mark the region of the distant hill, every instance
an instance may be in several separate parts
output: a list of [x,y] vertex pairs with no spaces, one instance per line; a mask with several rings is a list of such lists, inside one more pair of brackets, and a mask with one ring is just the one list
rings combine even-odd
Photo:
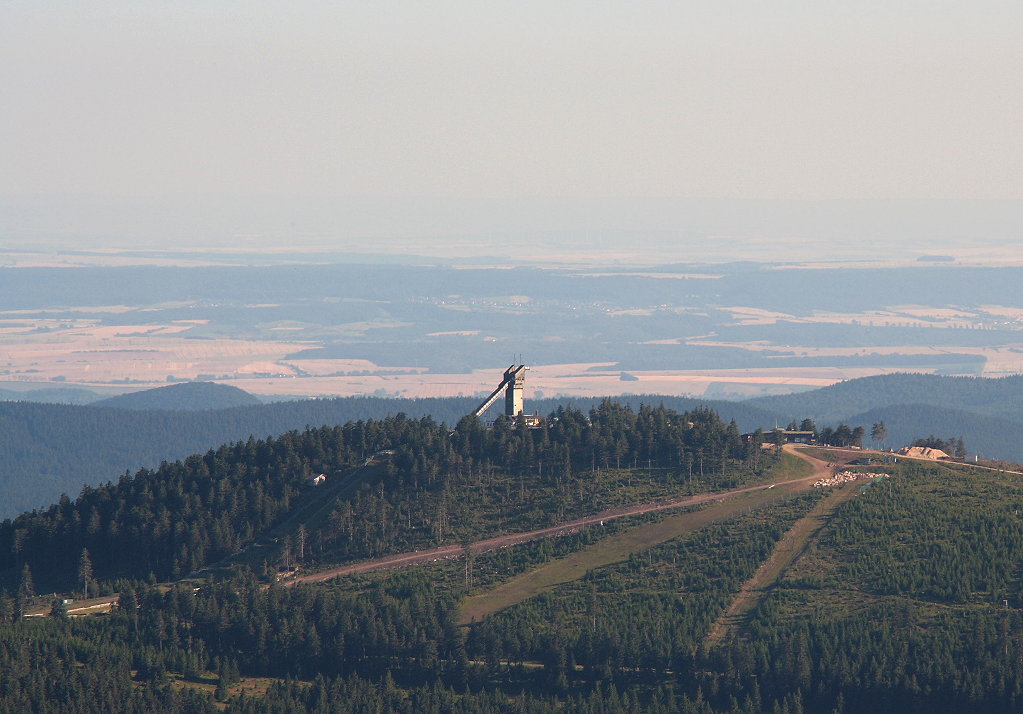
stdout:
[[[308,426],[335,425],[358,419],[381,419],[401,412],[414,419],[428,415],[451,426],[479,404],[476,398],[412,399],[351,397],[281,402],[196,411],[170,407],[138,409],[120,402],[122,407],[0,402],[0,519],[56,501],[62,492],[76,497],[84,484],[94,485],[117,479],[122,473],[201,453],[225,443],[276,435]],[[742,431],[776,423],[778,417],[755,406],[739,402],[707,401],[669,396],[643,395],[616,399],[637,409],[639,405],[662,406],[681,412],[704,406],[716,410],[724,421],[736,420]],[[561,405],[572,405],[586,412],[599,403],[599,398],[529,400],[526,409],[547,415]],[[182,390],[169,387],[136,394],[142,397],[153,392],[176,394]],[[500,413],[496,406],[488,418]],[[181,384],[174,387],[192,387],[201,385]]]
[[187,382],[124,394],[93,402],[93,406],[140,410],[198,411],[202,410],[221,409],[262,404],[258,398],[236,387],[210,382]]
[[[410,399],[357,397],[261,403],[253,396],[223,384],[185,383],[127,395],[87,406],[0,401],[0,519],[55,501],[62,492],[75,496],[85,484],[95,485],[116,479],[123,473],[201,453],[225,443],[277,435],[307,426],[334,425],[361,419],[380,419],[403,412],[412,419],[428,415],[451,426],[479,404],[476,398]],[[743,432],[812,417],[820,427],[845,423],[866,427],[883,419],[889,429],[889,445],[897,446],[932,433],[940,437],[963,436],[970,453],[1023,462],[1023,378],[987,379],[900,374],[853,380],[815,391],[736,402],[653,395],[626,396],[614,400],[636,409],[643,404],[684,412],[703,405],[716,411],[726,422],[734,419]],[[546,415],[565,404],[587,411],[601,402],[600,398],[528,400],[527,410]],[[216,400],[243,398],[244,405],[213,409]],[[500,413],[496,406],[487,417]]]
[[[887,446],[897,447],[910,444],[914,439],[933,435],[943,439],[963,436],[968,453],[1023,463],[1023,424],[1013,420],[983,415],[963,410],[949,409],[927,405],[898,405],[875,409],[849,416],[844,422],[864,426],[869,431],[872,424],[884,421],[888,432]],[[869,435],[865,445],[869,445]]]
[[1023,375],[1000,378],[956,377],[920,374],[890,374],[851,380],[808,392],[750,399],[743,403],[776,412],[783,423],[808,417],[814,419],[819,427],[834,426],[841,422],[870,429],[873,424],[884,420],[889,435],[888,444],[892,446],[906,445],[914,439],[933,434],[942,438],[963,436],[969,453],[1015,461],[1023,461]]
[[885,407],[901,405],[927,405],[953,410],[963,410],[982,415],[1023,422],[1023,375],[1000,378],[958,377],[918,374],[889,374],[850,380],[816,390],[795,394],[753,398],[744,403],[782,414],[787,419],[810,417],[821,423],[829,423],[845,419],[852,415]]
[[40,389],[22,390],[0,389],[0,401],[21,401],[45,403],[76,404],[85,404],[97,402],[102,396],[89,389],[70,387],[53,387]]

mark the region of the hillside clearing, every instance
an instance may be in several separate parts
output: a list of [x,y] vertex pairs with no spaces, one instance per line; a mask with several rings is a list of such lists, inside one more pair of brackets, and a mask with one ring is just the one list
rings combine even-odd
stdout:
[[[730,490],[704,493],[653,503],[640,503],[616,507],[546,528],[494,537],[472,543],[469,547],[473,554],[486,553],[497,549],[576,532],[583,528],[597,526],[608,520],[668,510],[692,507],[738,497],[771,491],[776,496],[805,491],[817,473],[786,452],[776,470],[774,483],[765,483]],[[328,569],[284,581],[285,585],[325,581],[340,576],[421,564],[460,557],[465,553],[465,545],[450,544],[432,548],[391,555]],[[752,502],[775,500],[763,494]]]
[[590,570],[626,560],[630,554],[693,532],[701,528],[733,517],[745,511],[762,508],[780,502],[809,489],[809,483],[804,480],[779,484],[776,488],[764,488],[711,504],[697,511],[672,515],[658,522],[637,526],[516,577],[486,593],[468,598],[463,602],[459,612],[459,624],[477,621],[558,585],[582,578]]
[[708,651],[735,634],[745,621],[747,615],[764,600],[784,573],[807,548],[812,540],[817,536],[837,506],[854,495],[860,486],[855,483],[849,483],[835,489],[815,506],[807,515],[797,521],[776,544],[771,554],[761,565],[753,576],[744,584],[732,602],[710,629],[704,643],[704,649]]

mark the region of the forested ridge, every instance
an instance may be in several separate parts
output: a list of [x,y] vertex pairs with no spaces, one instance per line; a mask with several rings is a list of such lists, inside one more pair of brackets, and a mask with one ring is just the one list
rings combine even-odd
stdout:
[[89,404],[94,407],[114,407],[123,409],[142,410],[148,409],[198,411],[257,405],[261,403],[258,398],[239,388],[214,382],[203,382],[184,382],[156,388],[131,392],[96,400]]
[[[117,474],[180,459],[230,442],[281,435],[289,431],[359,420],[380,420],[402,413],[413,419],[428,416],[452,426],[479,404],[472,398],[432,399],[357,397],[293,401],[210,410],[177,411],[162,409],[133,409],[26,402],[0,402],[0,485],[6,497],[0,505],[0,517],[8,517],[53,502],[64,492],[76,496],[83,485],[97,486]],[[1023,461],[1019,405],[1023,400],[1023,382],[1018,378],[992,379],[899,374],[859,379],[800,394],[736,402],[653,395],[626,397],[615,400],[637,410],[642,404],[659,405],[681,412],[708,407],[746,432],[812,416],[822,428],[842,422],[864,425],[885,421],[892,446],[904,445],[931,432],[964,437],[970,451],[988,457]],[[587,411],[600,403],[600,398],[530,400],[527,408],[543,415],[563,406]],[[184,393],[177,384],[167,395]]]
[[[606,400],[587,415],[575,409],[558,409],[541,429],[526,429],[501,417],[493,429],[484,429],[476,419],[464,419],[455,432],[427,417],[412,419],[401,416],[287,433],[277,438],[239,442],[152,469],[144,469],[97,488],[86,487],[75,501],[65,497],[49,508],[0,523],[0,568],[10,584],[26,563],[37,581],[53,589],[70,588],[83,547],[87,550],[97,578],[151,574],[158,579],[176,579],[233,553],[282,520],[302,493],[308,502],[321,497],[306,479],[320,473],[337,482],[378,453],[387,452],[377,466],[364,467],[351,476],[353,488],[331,506],[329,518],[308,528],[308,557],[361,558],[490,533],[550,525],[571,516],[589,513],[627,499],[660,496],[684,483],[689,490],[722,487],[753,476],[767,462],[740,439],[736,424],[723,422],[706,408],[680,414],[660,407],[632,409]],[[647,469],[624,490],[608,478],[621,478],[620,467],[642,464]]]
[[746,403],[784,414],[788,419],[797,416],[809,416],[820,421],[837,421],[856,413],[903,405],[924,405],[946,409],[955,409],[990,417],[1001,417],[1023,423],[1023,376],[1017,375],[998,378],[990,378],[909,373],[893,373],[848,380],[827,387],[794,394],[753,398]]
[[[817,537],[731,638],[708,647],[708,630],[785,534],[819,501],[821,491],[793,495],[654,545],[461,628],[457,614],[464,596],[485,591],[513,575],[631,527],[626,521],[559,539],[423,566],[287,588],[276,582],[276,571],[299,563],[308,567],[547,524],[611,504],[759,483],[780,465],[774,449],[741,441],[737,426],[701,409],[684,412],[603,401],[588,412],[561,408],[538,430],[500,418],[491,430],[468,418],[452,429],[431,419],[396,416],[237,442],[135,474],[0,525],[0,550],[9,586],[0,596],[0,712],[236,712],[240,714],[351,712],[678,712],[708,714],[759,712],[1013,712],[1023,705],[1023,483],[1010,474],[904,463],[873,467],[890,475],[838,506]],[[40,618],[18,616],[54,588],[81,597],[83,587],[119,592],[119,606],[106,616],[69,618],[59,597]],[[235,553],[267,533],[277,534],[259,556],[181,582],[174,578]],[[306,478],[324,472],[335,486],[308,487]]]
[[[62,492],[75,496],[84,485],[96,486],[127,470],[134,472],[141,467],[156,468],[161,462],[178,460],[227,443],[282,434],[310,426],[333,425],[360,420],[382,420],[400,413],[416,419],[427,416],[451,426],[479,404],[473,398],[396,398],[352,397],[293,401],[212,410],[176,411],[165,409],[135,409],[26,402],[0,402],[0,485],[6,498],[0,505],[0,517],[9,517],[56,501]],[[777,422],[775,415],[742,404],[660,396],[639,396],[617,400],[637,410],[642,404],[659,405],[681,412],[703,407],[714,409],[727,420],[735,419],[744,431]],[[598,398],[529,400],[529,408],[545,415],[561,406],[587,411],[601,402]]]

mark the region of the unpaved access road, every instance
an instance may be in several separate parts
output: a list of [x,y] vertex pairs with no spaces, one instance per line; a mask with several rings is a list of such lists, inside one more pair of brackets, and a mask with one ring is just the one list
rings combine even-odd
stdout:
[[732,636],[742,627],[751,611],[764,601],[773,588],[784,574],[807,549],[811,541],[817,537],[838,505],[852,497],[861,484],[848,483],[834,489],[805,516],[797,521],[775,545],[770,556],[763,562],[756,572],[741,588],[729,606],[719,617],[710,629],[704,641],[704,650],[708,651]]
[[[119,598],[119,594],[112,595],[76,601],[67,604],[66,609],[68,616],[75,617],[110,612],[115,606]],[[49,616],[51,605],[32,608],[24,614],[25,618]]]
[[[808,476],[719,492],[700,494],[663,502],[638,504],[610,509],[588,516],[546,528],[520,533],[500,536],[475,542],[469,546],[471,553],[478,554],[554,536],[558,536],[576,532],[583,528],[618,518],[678,508],[690,507],[718,501],[739,495],[785,485],[796,485],[809,489],[814,481],[831,472],[828,465],[802,454],[790,445],[786,445],[785,450],[812,464],[815,470]],[[392,555],[334,568],[285,580],[282,584],[289,585],[300,583],[321,582],[344,575],[362,573],[455,558],[464,555],[465,549],[460,543],[407,553]]]

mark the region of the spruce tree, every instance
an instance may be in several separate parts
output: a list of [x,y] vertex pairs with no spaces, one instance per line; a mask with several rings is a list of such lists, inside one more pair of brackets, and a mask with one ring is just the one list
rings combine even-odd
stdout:
[[87,548],[82,548],[79,560],[78,571],[78,579],[82,586],[84,599],[89,599],[89,587],[93,574],[93,567]]

